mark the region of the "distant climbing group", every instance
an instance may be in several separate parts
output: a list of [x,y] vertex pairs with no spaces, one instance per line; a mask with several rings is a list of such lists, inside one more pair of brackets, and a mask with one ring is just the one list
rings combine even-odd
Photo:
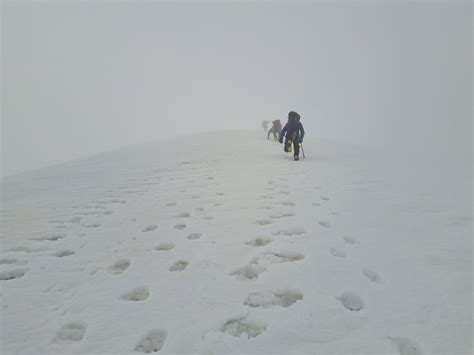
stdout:
[[[272,121],[272,127],[268,130],[267,139],[269,139],[271,134],[273,134],[274,140],[278,140],[282,145],[285,138],[284,147],[284,152],[293,152],[293,156],[295,161],[299,160],[300,145],[303,141],[305,133],[303,126],[300,120],[300,116],[297,112],[291,111],[288,114],[288,120],[283,128],[280,120],[279,119]],[[263,130],[267,132],[269,121],[265,120],[262,123]]]
[[281,121],[279,119],[272,121],[272,126],[268,132],[267,139],[269,139],[271,134],[273,134],[274,140],[278,140],[282,127]]

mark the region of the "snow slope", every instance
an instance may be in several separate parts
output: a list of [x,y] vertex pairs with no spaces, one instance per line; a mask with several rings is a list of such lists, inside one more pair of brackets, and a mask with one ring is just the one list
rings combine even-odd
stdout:
[[174,354],[469,354],[472,350],[472,227],[470,163],[453,167],[412,157],[408,160],[340,143],[305,140],[307,159],[294,163],[277,142],[266,140],[263,132],[240,132],[236,131],[188,136],[116,151],[4,179],[2,183],[2,225],[0,271],[1,300],[1,342],[3,354],[134,353],[155,351]]

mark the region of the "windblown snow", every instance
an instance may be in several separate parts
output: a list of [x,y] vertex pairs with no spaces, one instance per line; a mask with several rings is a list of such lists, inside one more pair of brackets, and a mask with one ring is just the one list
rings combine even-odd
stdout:
[[468,167],[450,169],[445,161],[434,163],[414,157],[404,159],[341,143],[313,140],[308,136],[304,146],[306,158],[295,163],[277,142],[267,140],[263,133],[235,131],[189,136],[125,149],[3,179],[0,273],[1,299],[1,350],[3,354],[101,353],[234,354],[467,354],[472,352],[472,248],[471,173]]

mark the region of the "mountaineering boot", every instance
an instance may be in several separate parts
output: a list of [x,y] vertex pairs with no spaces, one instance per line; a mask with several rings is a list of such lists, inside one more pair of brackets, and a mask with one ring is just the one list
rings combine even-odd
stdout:
[[297,161],[299,160],[299,156],[298,155],[294,155],[294,160]]

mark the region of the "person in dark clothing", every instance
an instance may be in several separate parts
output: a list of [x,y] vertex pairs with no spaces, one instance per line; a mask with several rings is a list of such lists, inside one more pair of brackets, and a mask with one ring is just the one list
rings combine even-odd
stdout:
[[279,139],[279,135],[282,128],[282,125],[280,120],[279,119],[272,121],[272,127],[268,132],[267,139],[269,139],[271,134],[273,133],[273,136],[275,140],[277,140]]
[[294,111],[290,111],[288,115],[288,121],[283,128],[280,134],[279,141],[281,143],[283,143],[283,139],[285,136],[285,143],[284,148],[285,152],[291,152],[293,144],[294,150],[294,160],[299,160],[299,155],[300,145],[303,141],[305,133],[302,123],[300,121],[300,115]]

